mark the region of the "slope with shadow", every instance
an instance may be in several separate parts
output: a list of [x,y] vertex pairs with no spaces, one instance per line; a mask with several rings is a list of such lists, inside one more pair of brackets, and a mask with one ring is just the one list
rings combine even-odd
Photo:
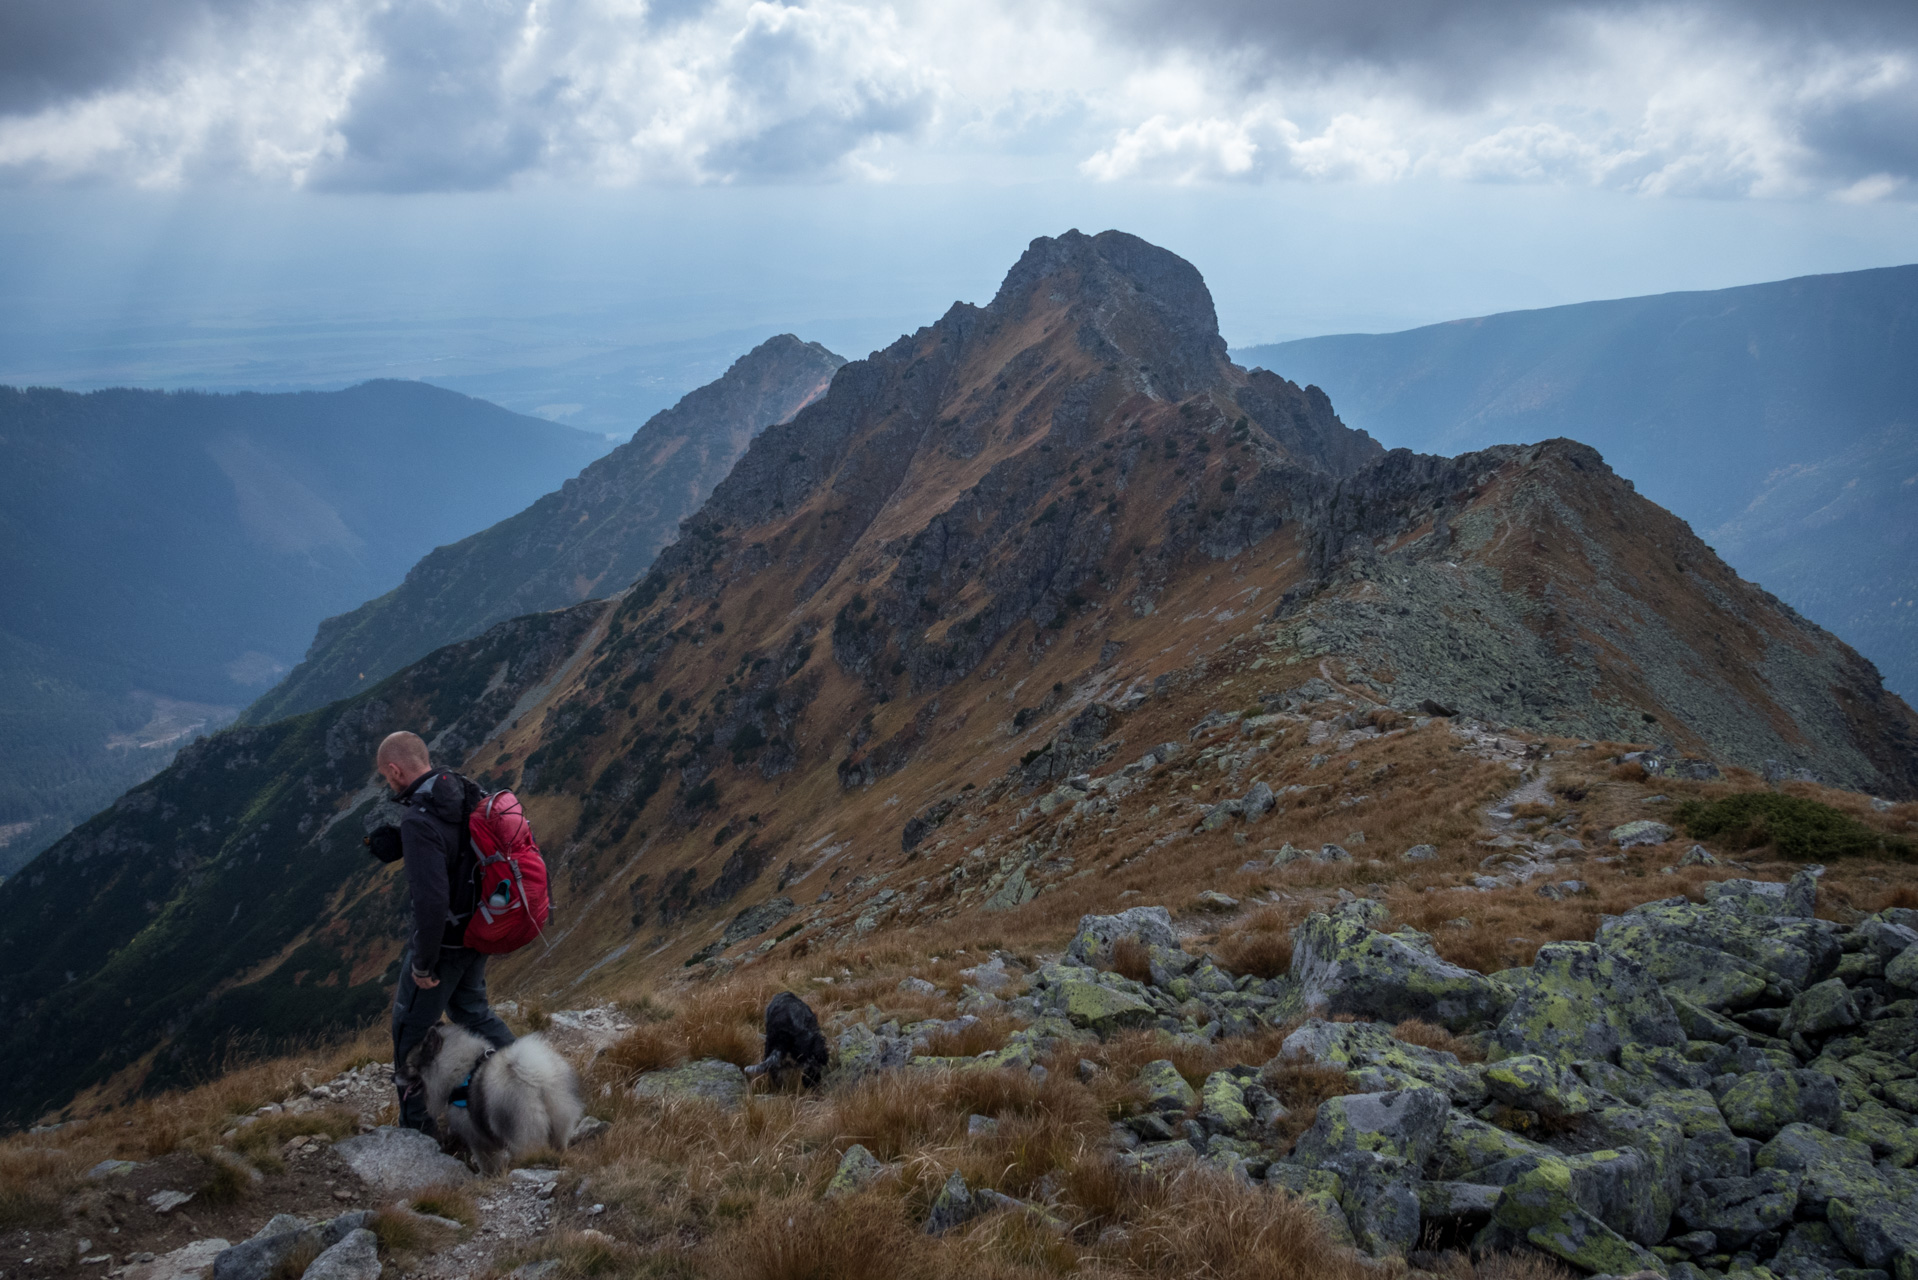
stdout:
[[788,417],[822,392],[843,358],[788,334],[771,338],[737,360],[724,375],[651,418],[625,443],[519,513],[461,541],[436,549],[411,569],[400,586],[350,612],[324,620],[303,662],[243,714],[243,722],[264,723],[348,696],[443,644],[471,637],[498,621],[621,590],[645,569],[761,430]]
[[[938,322],[839,370],[825,395],[760,436],[632,589],[610,602],[506,624],[392,677],[387,685],[279,725],[220,735],[43,859],[44,878],[0,886],[0,1015],[18,1027],[4,1057],[36,1086],[8,1102],[16,1118],[108,1081],[124,1090],[158,1078],[145,1064],[201,1060],[203,1043],[172,1030],[218,1000],[219,1020],[264,1048],[291,1034],[277,992],[369,987],[398,951],[391,872],[357,870],[327,841],[365,817],[368,752],[380,730],[416,722],[441,735],[435,750],[489,784],[511,783],[523,796],[548,853],[557,911],[549,945],[509,957],[493,971],[496,990],[551,1000],[676,972],[728,938],[725,922],[745,905],[781,922],[754,950],[799,945],[830,914],[834,936],[863,937],[881,921],[1015,906],[1080,865],[1110,869],[1149,852],[1209,875],[1217,850],[1175,844],[1202,818],[1227,759],[1201,756],[1143,827],[1106,827],[1095,797],[1056,789],[1158,750],[1173,706],[1234,712],[1310,702],[1331,692],[1384,714],[1447,698],[1450,709],[1544,732],[1673,739],[1732,766],[1774,756],[1895,796],[1918,795],[1918,718],[1849,649],[1734,575],[1584,446],[1563,440],[1447,458],[1384,452],[1342,424],[1322,393],[1228,361],[1198,273],[1184,260],[1124,233],[1037,239],[986,307],[955,304]],[[109,965],[146,948],[184,948],[233,911],[214,883],[263,885],[326,851],[308,916],[277,915],[245,955],[211,959],[166,989],[150,1017],[123,1028],[89,1004],[84,1018],[53,980],[102,981],[73,939],[87,938]],[[1293,794],[1328,797],[1313,823],[1353,822],[1393,778],[1315,757]],[[167,873],[169,897],[94,889],[156,873],[151,815],[218,835],[205,863]],[[535,676],[483,646],[547,618],[553,656]],[[31,1045],[65,1044],[58,1075],[27,1063]],[[200,777],[234,778],[216,794],[195,792]]]
[[0,834],[0,874],[10,869],[164,763],[192,727],[221,724],[291,665],[322,618],[390,589],[417,557],[552,488],[607,450],[606,440],[423,384],[383,381],[337,392],[221,395],[122,390],[78,394],[56,390],[0,388],[0,457],[8,484],[0,521]]
[[1337,335],[1243,349],[1237,357],[1325,387],[1347,416],[1391,444],[1443,454],[1505,442],[1571,437],[1593,446],[1652,499],[1688,521],[1736,568],[1859,648],[1907,699],[1918,695],[1918,501],[1918,268],[1903,266],[1702,292],[1678,293],[1495,315],[1384,335]]

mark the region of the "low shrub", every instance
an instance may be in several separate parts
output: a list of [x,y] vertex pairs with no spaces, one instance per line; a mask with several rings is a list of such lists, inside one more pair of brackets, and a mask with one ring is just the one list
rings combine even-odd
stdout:
[[1775,792],[1745,792],[1709,802],[1694,800],[1681,803],[1674,812],[1677,820],[1693,838],[1714,840],[1728,849],[1745,850],[1769,846],[1783,857],[1797,860],[1832,859],[1856,856],[1910,856],[1911,842],[1879,831],[1829,805],[1811,799]]

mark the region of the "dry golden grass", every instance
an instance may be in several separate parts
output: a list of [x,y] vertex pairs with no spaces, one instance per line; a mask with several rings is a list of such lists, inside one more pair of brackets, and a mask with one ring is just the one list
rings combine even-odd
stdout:
[[357,1113],[343,1109],[334,1108],[303,1113],[284,1112],[259,1118],[251,1124],[240,1127],[230,1141],[232,1148],[260,1165],[279,1164],[279,1150],[285,1143],[298,1136],[319,1135],[336,1139],[355,1133],[358,1123]]
[[1250,973],[1262,979],[1279,977],[1289,972],[1293,947],[1292,932],[1303,916],[1303,911],[1267,906],[1259,909],[1227,931],[1213,950],[1218,962],[1234,975]]
[[427,1189],[415,1194],[411,1202],[413,1209],[420,1213],[428,1213],[460,1222],[468,1228],[479,1224],[479,1207],[469,1193],[459,1187],[443,1186]]
[[0,1230],[19,1228],[44,1229],[59,1225],[64,1197],[80,1184],[83,1156],[50,1146],[26,1144],[17,1140],[0,1148]]
[[955,1031],[940,1031],[928,1037],[925,1053],[931,1056],[969,1057],[996,1050],[1004,1046],[1008,1038],[1019,1025],[1007,1017],[986,1017]]
[[1127,937],[1118,940],[1113,947],[1109,965],[1110,970],[1132,981],[1147,983],[1151,981],[1150,958],[1148,948],[1135,938]]
[[1417,1019],[1403,1020],[1392,1029],[1392,1036],[1402,1042],[1453,1054],[1466,1063],[1484,1062],[1483,1052],[1475,1042],[1456,1035],[1445,1028]]
[[1354,1280],[1370,1274],[1354,1255],[1331,1244],[1316,1211],[1294,1197],[1251,1187],[1207,1170],[1187,1169],[1167,1177],[1133,1173],[1111,1177],[1099,1188],[1107,1221],[1121,1230],[1093,1249],[1096,1256],[1132,1274],[1168,1278],[1217,1277],[1221,1280],[1293,1280],[1307,1276],[1329,1280]]

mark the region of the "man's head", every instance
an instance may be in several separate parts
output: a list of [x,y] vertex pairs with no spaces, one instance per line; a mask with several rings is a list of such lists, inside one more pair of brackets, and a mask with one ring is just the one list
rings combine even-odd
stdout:
[[376,770],[396,795],[432,769],[429,753],[423,740],[416,734],[406,731],[399,731],[388,735],[381,743],[376,754]]

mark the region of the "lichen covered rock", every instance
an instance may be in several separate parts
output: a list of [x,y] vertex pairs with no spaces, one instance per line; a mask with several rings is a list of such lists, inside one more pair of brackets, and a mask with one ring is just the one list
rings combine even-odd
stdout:
[[1719,1099],[1719,1107],[1733,1132],[1767,1140],[1798,1120],[1825,1130],[1836,1124],[1842,1108],[1835,1079],[1821,1071],[1802,1070],[1758,1072],[1740,1078]]
[[1350,1013],[1392,1022],[1415,1017],[1456,1030],[1468,1030],[1496,1020],[1508,1000],[1502,989],[1482,975],[1440,959],[1413,938],[1375,932],[1369,925],[1367,911],[1346,903],[1332,913],[1313,913],[1295,931],[1291,976],[1299,984],[1307,1011],[1323,1015]]
[[1627,1043],[1682,1048],[1687,1040],[1674,1012],[1656,982],[1637,962],[1592,943],[1555,943],[1540,948],[1530,973],[1492,1038],[1508,1054],[1534,1053],[1564,1067],[1581,1058],[1616,1061],[1621,1046]]

